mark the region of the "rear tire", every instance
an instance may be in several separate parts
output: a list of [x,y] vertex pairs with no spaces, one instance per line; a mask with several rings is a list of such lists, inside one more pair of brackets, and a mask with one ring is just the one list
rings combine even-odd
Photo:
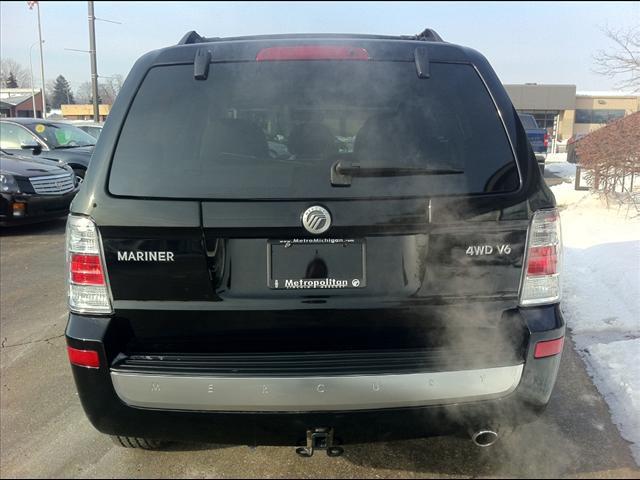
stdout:
[[156,450],[161,449],[167,445],[167,442],[151,439],[138,437],[116,436],[112,435],[111,438],[114,443],[118,446],[126,448],[142,449],[147,450]]

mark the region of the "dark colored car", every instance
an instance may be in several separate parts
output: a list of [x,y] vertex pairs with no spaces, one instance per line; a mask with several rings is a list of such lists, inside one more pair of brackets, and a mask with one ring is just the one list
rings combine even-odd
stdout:
[[97,139],[69,123],[31,118],[7,118],[0,120],[0,148],[11,153],[30,156],[41,159],[49,160],[68,165],[75,171],[77,176],[84,178]]
[[61,217],[68,214],[70,204],[78,190],[77,178],[70,167],[63,165],[56,165],[51,162],[23,156],[14,155],[8,152],[0,151],[0,226],[6,226],[38,222]]
[[94,153],[91,170],[73,204],[67,227],[70,314],[65,337],[81,404],[93,425],[125,447],[155,448],[165,440],[199,440],[225,443],[301,445],[297,452],[305,457],[322,447],[335,456],[348,443],[469,431],[476,445],[491,445],[503,429],[534,419],[547,406],[556,378],[566,328],[560,310],[560,227],[553,194],[545,184],[524,129],[505,90],[485,58],[474,50],[444,42],[432,31],[404,37],[313,34],[204,39],[192,31],[176,46],[150,52],[137,61],[117,98]]
[[548,145],[548,138],[549,136],[545,128],[539,127],[535,118],[533,115],[529,114],[520,113],[519,116],[535,154],[542,172],[544,172]]
[[576,134],[571,137],[567,142],[567,146],[566,150],[567,154],[567,162],[575,164],[579,164],[579,156],[576,148],[579,141],[588,134]]

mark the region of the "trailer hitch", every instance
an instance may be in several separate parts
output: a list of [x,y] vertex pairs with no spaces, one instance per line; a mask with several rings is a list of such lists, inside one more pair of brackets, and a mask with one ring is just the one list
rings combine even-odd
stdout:
[[336,457],[341,456],[344,452],[344,448],[334,445],[334,432],[333,428],[323,428],[308,429],[306,435],[306,447],[298,447],[295,451],[299,456],[307,458],[313,456],[315,450],[326,450],[327,455],[330,457]]

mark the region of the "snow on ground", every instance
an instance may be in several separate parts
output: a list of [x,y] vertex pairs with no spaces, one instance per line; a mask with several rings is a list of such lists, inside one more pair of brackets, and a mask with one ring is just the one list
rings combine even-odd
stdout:
[[640,340],[636,338],[608,343],[595,343],[587,349],[585,355],[589,369],[589,373],[594,377],[598,389],[605,398],[612,412],[612,417],[624,438],[633,442],[632,449],[636,462],[640,464],[640,446],[639,442],[640,422],[640,395],[638,394],[640,386],[640,369],[637,362],[640,357]]
[[553,163],[566,163],[567,155],[567,153],[548,153],[545,162],[546,164]]
[[614,421],[624,438],[632,442],[632,452],[636,461],[640,466],[640,218],[634,209],[607,203],[596,194],[574,190],[575,167],[560,158],[548,159],[546,174],[564,178],[564,183],[552,187],[561,213],[564,250],[563,267],[563,291],[562,310],[577,348],[596,386],[608,403]]

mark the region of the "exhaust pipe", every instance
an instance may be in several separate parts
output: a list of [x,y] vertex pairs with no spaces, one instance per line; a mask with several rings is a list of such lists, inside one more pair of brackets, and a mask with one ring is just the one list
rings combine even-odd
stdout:
[[483,430],[471,431],[470,435],[473,442],[476,446],[484,448],[489,447],[495,443],[498,439],[498,433],[492,430],[488,429],[481,429]]

